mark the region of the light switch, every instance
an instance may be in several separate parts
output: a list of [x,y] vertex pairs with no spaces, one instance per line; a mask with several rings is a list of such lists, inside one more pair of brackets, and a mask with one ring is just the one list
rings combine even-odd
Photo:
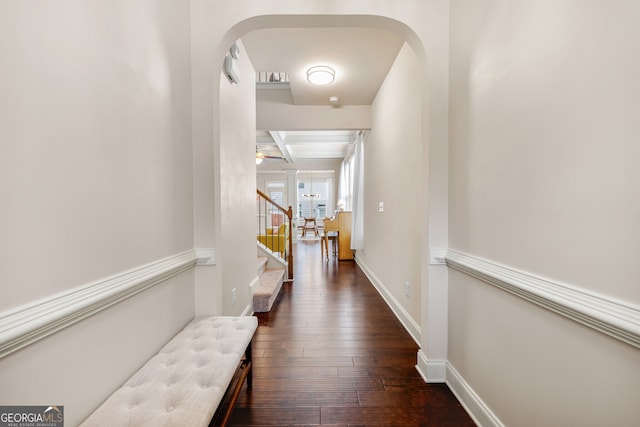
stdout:
[[384,212],[384,202],[379,202],[379,212],[382,212],[380,213]]

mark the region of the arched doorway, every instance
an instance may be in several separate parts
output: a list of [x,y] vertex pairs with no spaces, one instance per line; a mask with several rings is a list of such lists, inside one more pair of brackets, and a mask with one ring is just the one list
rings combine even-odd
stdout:
[[[447,242],[446,185],[447,110],[446,59],[440,55],[446,55],[447,38],[431,39],[429,35],[446,35],[447,26],[443,23],[428,29],[424,19],[416,19],[415,13],[400,11],[391,16],[384,16],[373,7],[363,4],[356,15],[343,15],[348,11],[336,10],[334,14],[327,14],[323,8],[309,6],[308,15],[290,15],[275,3],[260,15],[250,13],[216,17],[213,10],[201,10],[202,15],[192,22],[194,38],[193,44],[194,128],[194,163],[195,231],[196,246],[225,247],[224,255],[219,256],[216,271],[204,272],[196,276],[196,301],[206,301],[197,295],[207,296],[215,301],[213,311],[223,312],[229,285],[225,284],[232,273],[249,266],[254,261],[249,255],[244,261],[242,247],[227,249],[224,235],[225,221],[231,211],[225,204],[230,202],[225,191],[225,180],[234,178],[224,175],[225,159],[221,157],[221,149],[226,143],[220,129],[224,126],[223,111],[227,105],[219,86],[222,60],[230,45],[244,34],[258,29],[294,26],[367,26],[392,31],[401,36],[414,51],[421,67],[420,78],[424,84],[420,90],[422,134],[420,140],[423,171],[420,184],[420,219],[417,234],[421,242],[419,259],[421,297],[419,318],[413,320],[415,324],[413,334],[421,347],[418,357],[418,369],[428,381],[444,381],[446,373],[447,300],[446,285],[446,267],[437,260],[430,263],[433,248],[446,248]],[[211,311],[211,307],[201,305],[195,309],[200,313]],[[213,22],[225,21],[221,28],[213,27]]]

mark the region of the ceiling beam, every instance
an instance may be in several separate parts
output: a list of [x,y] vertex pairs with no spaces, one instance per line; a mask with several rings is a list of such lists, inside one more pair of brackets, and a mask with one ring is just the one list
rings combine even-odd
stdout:
[[354,138],[354,134],[340,135],[331,135],[320,132],[314,133],[310,132],[305,134],[288,134],[285,142],[289,145],[311,144],[316,143],[339,143],[348,144],[353,142]]
[[282,154],[285,160],[289,163],[293,163],[293,160],[291,155],[286,147],[284,143],[284,139],[279,131],[269,131],[269,133],[275,142]]

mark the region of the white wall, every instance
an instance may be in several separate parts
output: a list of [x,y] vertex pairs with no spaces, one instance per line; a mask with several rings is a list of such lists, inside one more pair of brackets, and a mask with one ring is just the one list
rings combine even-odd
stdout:
[[[141,265],[193,248],[192,168],[191,137],[189,5],[172,2],[124,2],[90,3],[71,1],[63,6],[57,3],[3,2],[0,8],[0,118],[0,237],[0,318],[5,311],[33,303]],[[193,316],[193,275],[189,271],[80,323],[0,360],[0,401],[4,404],[46,404],[53,401],[65,406],[68,425],[75,425],[113,389]]]
[[[221,296],[222,306],[222,314],[239,315],[252,305],[250,285],[256,280],[257,272],[255,227],[256,219],[255,186],[255,143],[256,139],[255,72],[241,42],[239,40],[240,57],[237,62],[241,81],[235,85],[223,76],[220,80],[221,119],[218,173],[220,198],[216,212],[216,221],[220,221],[220,232],[218,241],[217,256],[220,265],[222,290]],[[232,291],[237,288],[237,303],[232,306]],[[216,303],[203,301],[198,303],[201,307]]]
[[[640,133],[640,84],[639,9],[637,2],[566,1],[562,2],[490,1],[477,2],[456,0],[451,2],[451,139],[450,248],[632,305],[640,302],[638,254],[640,250],[640,170],[636,165],[640,152],[637,138]],[[640,351],[456,271],[450,274],[449,362],[505,426],[636,425],[640,420],[638,392],[640,381]]]
[[155,286],[112,307],[0,359],[0,402],[4,405],[47,405],[56,404],[64,406],[65,425],[76,426],[83,420],[150,358],[184,326],[192,319],[194,309],[193,272],[189,271]]
[[[372,105],[372,129],[364,144],[365,161],[364,210],[365,237],[363,250],[357,252],[358,263],[365,268],[372,279],[377,280],[397,305],[396,309],[405,311],[415,325],[419,325],[421,316],[420,262],[421,246],[421,211],[423,168],[422,155],[421,99],[420,95],[421,83],[418,60],[409,45],[404,44],[389,72]],[[405,281],[410,284],[410,296],[405,295]],[[384,203],[384,212],[379,212],[379,202]]]
[[111,5],[78,6],[61,9],[52,5],[44,5],[36,11],[21,2],[8,2],[2,6],[2,68],[0,112],[3,118],[0,164],[2,204],[0,251],[2,260],[9,260],[0,271],[0,282],[13,284],[0,301],[0,309],[5,309],[153,260],[179,252],[192,246],[192,221],[189,82],[188,18],[184,7],[169,8],[152,5],[116,8]]
[[330,130],[341,129],[367,129],[371,127],[370,116],[370,105],[347,105],[336,108],[332,106],[294,105],[290,92],[281,90],[259,90],[257,105],[257,129],[262,130],[317,130],[326,129]]

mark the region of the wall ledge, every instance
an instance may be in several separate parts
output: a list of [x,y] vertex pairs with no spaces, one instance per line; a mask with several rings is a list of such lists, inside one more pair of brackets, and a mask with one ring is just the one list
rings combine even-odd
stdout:
[[0,313],[0,359],[16,351],[132,296],[183,272],[195,266],[197,258],[195,250],[191,249],[135,268],[23,306]]
[[529,301],[640,349],[640,307],[583,289],[544,278],[513,268],[451,249],[447,251],[446,262],[448,266]]

